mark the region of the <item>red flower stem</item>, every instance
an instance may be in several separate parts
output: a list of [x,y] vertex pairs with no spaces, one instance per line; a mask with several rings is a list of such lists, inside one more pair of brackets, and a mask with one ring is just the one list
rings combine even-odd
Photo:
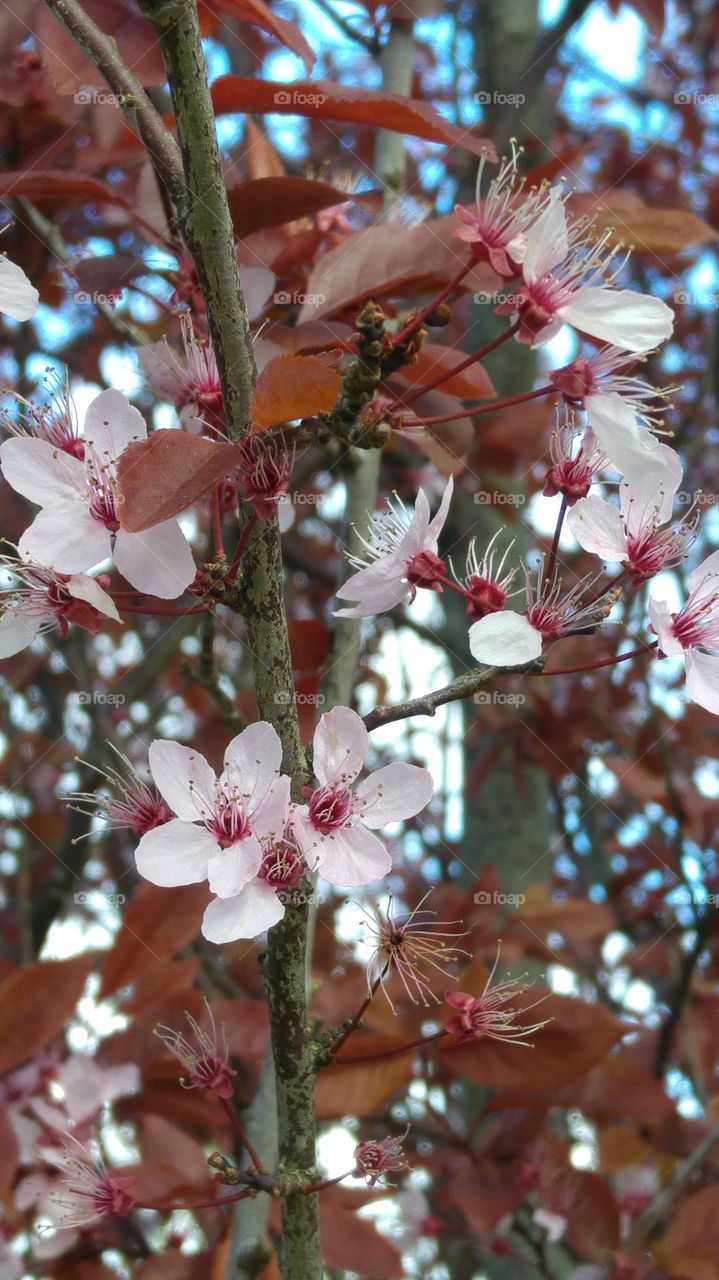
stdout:
[[212,524],[215,552],[218,557],[224,555],[224,548],[222,530],[222,517],[220,507],[220,490],[219,485],[215,485],[212,492]]
[[553,386],[548,385],[535,390],[504,399],[492,401],[472,410],[462,410],[450,414],[420,418],[419,422],[424,425],[437,425],[452,421],[457,421],[463,418],[474,418],[490,413],[496,413],[503,409],[557,391]]
[[438,306],[450,295],[475,264],[472,258],[461,269],[421,312],[404,326],[392,339],[392,346],[396,347],[407,340],[424,322],[434,309]]
[[458,364],[446,369],[433,381],[416,388],[407,396],[403,398],[402,406],[410,404],[416,399],[439,386],[473,364],[482,359],[504,343],[516,333],[521,322],[517,321],[493,340]]
[[240,535],[234,554],[230,570],[226,579],[226,583],[232,583],[237,576],[242,556],[248,541],[251,532],[258,520],[257,512],[253,511],[247,521]]
[[248,1197],[251,1193],[251,1189],[246,1189],[223,1198],[217,1198],[188,1204],[176,1202],[135,1202],[132,1207],[140,1209],[149,1209],[160,1211],[189,1210],[220,1207],[226,1204],[234,1203]]
[[347,1057],[342,1059],[334,1058],[335,1065],[344,1065],[357,1064],[393,1058],[442,1038],[449,1033],[444,1028],[429,1036],[419,1038],[394,1048],[370,1054]]
[[234,1108],[230,1099],[222,1098],[221,1101],[224,1109],[236,1133],[249,1156],[255,1171],[260,1174],[264,1174],[267,1172],[260,1158],[239,1121]]
[[137,605],[121,602],[119,606],[120,612],[125,612],[155,616],[173,616],[180,617],[207,612],[210,606],[203,605],[186,608],[171,608],[152,606]]
[[568,505],[566,495],[563,495],[557,520],[549,556],[545,569],[544,578],[545,583],[551,582],[556,562],[561,533]]
[[573,667],[548,670],[531,671],[526,673],[533,676],[548,676],[570,674],[595,670],[617,664],[646,653],[652,654],[658,645],[658,641],[654,641],[651,645],[644,645],[621,655],[604,659],[594,662]]
[[367,996],[351,1020],[348,1026],[326,1052],[329,1059],[334,1059],[347,1040],[357,1028],[383,980],[390,971],[389,963],[375,981]]

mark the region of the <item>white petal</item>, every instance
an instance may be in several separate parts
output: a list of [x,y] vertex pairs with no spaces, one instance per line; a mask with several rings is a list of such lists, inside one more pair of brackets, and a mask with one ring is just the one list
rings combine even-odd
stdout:
[[281,838],[290,815],[290,799],[291,779],[286,775],[280,775],[274,782],[257,807],[253,808],[252,819],[252,830],[260,839]]
[[121,528],[116,535],[114,558],[115,565],[131,585],[143,592],[164,599],[175,599],[183,594],[196,577],[196,567],[191,550],[176,520],[168,520],[138,533],[133,533]]
[[502,668],[516,667],[532,661],[540,656],[542,649],[542,636],[524,616],[510,611],[502,611],[488,615],[474,623],[469,629],[469,646],[472,654],[478,662]]
[[228,744],[224,758],[224,771],[221,781],[229,784],[250,807],[259,804],[273,783],[278,779],[282,760],[282,744],[277,732],[268,722],[260,721],[247,727]]
[[99,584],[94,578],[84,575],[74,575],[66,584],[66,589],[71,596],[88,604],[99,612],[118,621],[122,621],[115,604],[111,597]]
[[352,575],[336,590],[337,598],[358,602],[350,608],[335,610],[335,616],[354,617],[368,617],[390,610],[402,602],[409,594],[409,587],[404,578],[404,562],[399,562],[394,555],[382,558],[373,565],[363,569]]
[[390,856],[383,843],[371,832],[362,826],[344,828],[322,841],[320,847],[319,872],[322,877],[330,883],[337,886],[356,887],[369,884],[388,873],[392,864]]
[[558,316],[583,332],[628,351],[643,352],[661,344],[669,338],[673,330],[674,314],[662,300],[630,290],[620,290],[598,287],[589,287],[579,291],[566,305],[558,309]]
[[541,215],[530,227],[526,234],[523,268],[524,279],[531,284],[547,274],[567,257],[568,249],[567,224],[564,203],[558,193],[549,202]]
[[155,783],[168,805],[179,818],[186,822],[198,821],[214,812],[216,775],[205,758],[197,750],[170,740],[154,740],[149,749],[149,765]]
[[567,517],[568,525],[581,547],[611,562],[623,561],[627,553],[627,548],[622,521],[619,510],[593,494],[578,501],[570,510]]
[[658,524],[666,523],[672,516],[674,498],[682,479],[683,469],[679,455],[667,445],[656,443],[652,451],[656,464],[663,468],[658,472],[654,467],[650,467],[648,474],[634,478],[622,484],[620,505],[630,534],[638,532],[643,520],[655,511]]
[[249,320],[252,321],[258,318],[274,290],[276,281],[273,273],[264,267],[240,266],[238,272]]
[[431,540],[431,545],[426,542],[425,546],[432,550],[436,550],[437,542],[440,533],[446,521],[453,493],[454,480],[451,475],[448,480],[437,512],[429,523],[428,530],[428,534]]
[[652,626],[659,642],[659,648],[670,657],[681,656],[685,651],[673,632],[672,614],[666,601],[649,598],[649,613]]
[[68,574],[78,573],[91,568],[110,557],[112,547],[111,536],[107,529],[92,517],[88,507],[83,503],[55,502],[52,506],[40,511],[33,522],[19,540],[18,549],[22,558],[30,558],[46,566]]
[[39,294],[22,269],[3,255],[0,258],[0,312],[17,321],[26,321],[34,315],[39,301]]
[[78,496],[87,493],[86,471],[82,462],[43,440],[17,437],[5,441],[0,448],[0,468],[11,487],[30,501],[43,508],[55,500],[75,501]]
[[427,769],[398,761],[379,769],[359,785],[356,791],[357,798],[363,802],[362,823],[372,829],[381,827],[387,823],[404,820],[417,814],[429,803],[434,789],[432,777]]
[[695,568],[689,576],[688,582],[689,590],[693,593],[706,582],[708,589],[715,589],[717,584],[715,580],[719,572],[719,550],[709,555],[702,563]]
[[332,785],[336,783],[348,784],[354,780],[360,771],[369,748],[369,737],[361,717],[350,708],[339,706],[322,716],[313,736],[315,775],[323,785]]
[[257,875],[262,862],[262,849],[257,837],[250,835],[225,849],[218,848],[209,862],[207,872],[209,887],[212,892],[223,898],[235,897],[251,879]]
[[4,610],[0,620],[0,659],[7,658],[13,656],[27,647],[31,644],[42,624],[42,619],[34,611],[27,613],[18,606],[11,605]]
[[687,693],[692,700],[714,714],[719,714],[719,656],[706,654],[694,650],[686,653],[686,671]]
[[584,403],[591,427],[599,444],[617,470],[629,479],[644,480],[650,472],[658,479],[667,469],[666,459],[656,448],[656,442],[650,431],[640,424],[635,413],[618,392],[586,397]]
[[240,938],[254,938],[276,924],[284,914],[284,907],[274,890],[263,881],[251,881],[238,896],[231,898],[215,899],[208,906],[203,917],[202,932],[205,938],[214,943],[219,944],[230,942]]
[[154,395],[173,404],[184,386],[180,358],[169,346],[165,340],[137,348],[137,358],[139,366]]
[[115,461],[133,440],[144,440],[147,435],[147,428],[142,414],[132,406],[122,393],[113,389],[102,391],[87,408],[84,424],[84,436],[86,441],[93,446],[101,461]]
[[141,839],[135,854],[138,872],[151,883],[164,887],[172,887],[200,882],[206,879],[209,859],[217,852],[217,845],[208,831],[203,827],[175,819],[147,832]]

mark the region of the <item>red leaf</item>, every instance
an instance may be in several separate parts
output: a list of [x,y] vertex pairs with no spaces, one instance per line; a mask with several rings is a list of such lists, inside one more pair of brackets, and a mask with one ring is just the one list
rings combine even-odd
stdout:
[[74,1012],[95,958],[91,955],[81,955],[65,961],[43,961],[15,971],[0,985],[0,1074],[24,1062],[49,1045],[60,1033]]
[[346,203],[349,198],[347,193],[325,182],[291,176],[266,176],[239,183],[228,188],[227,195],[236,236],[240,239],[260,230],[281,225],[306,217],[331,206]]
[[138,532],[177,515],[205,494],[221,479],[231,474],[239,466],[241,455],[238,446],[223,442],[216,442],[178,430],[164,430],[153,434],[147,440],[134,442],[122,454],[118,462],[118,504],[122,527],[132,532]]
[[[384,1104],[411,1079],[413,1067],[413,1052],[409,1052],[396,1057],[349,1064],[345,1066],[338,1064],[328,1066],[319,1074],[317,1094],[317,1114],[320,1119],[335,1119],[350,1114],[361,1116],[368,1115]],[[402,1037],[381,1035],[372,1033],[351,1042],[351,1056],[370,1055],[396,1048],[403,1043]]]
[[332,409],[336,401],[341,381],[340,375],[315,356],[280,355],[270,359],[258,377],[253,396],[251,414],[254,432],[259,432],[299,418],[307,418]]
[[170,958],[182,947],[197,936],[207,900],[206,890],[200,885],[194,884],[171,889],[159,888],[149,883],[143,883],[137,889],[126,911],[113,947],[108,954],[103,967],[100,995],[104,998],[141,977],[161,962]]
[[289,114],[380,128],[450,146],[461,146],[478,156],[487,151],[491,159],[496,157],[492,142],[447,122],[433,107],[423,102],[380,90],[360,89],[322,80],[281,83],[228,75],[218,79],[212,86],[213,103],[217,114],[241,112]]
[[[447,374],[466,359],[466,353],[434,343],[424,343],[413,363],[401,369],[395,376],[408,386],[418,389],[425,385],[433,382],[443,373]],[[489,375],[481,364],[473,364],[455,375],[446,378],[441,385],[441,393],[465,399],[487,399],[496,397],[496,391]]]
[[8,1115],[7,1110],[3,1104],[0,1108],[0,1192],[5,1192],[12,1184],[18,1161],[18,1149],[16,1136]]
[[213,0],[211,12],[218,9],[235,17],[240,22],[257,26],[267,33],[271,34],[282,44],[293,51],[302,61],[308,74],[316,60],[316,55],[296,26],[274,14],[262,0]]
[[372,1224],[359,1218],[355,1212],[332,1204],[324,1206],[320,1197],[320,1208],[322,1251],[323,1259],[329,1267],[342,1271],[349,1269],[368,1280],[393,1280],[404,1275],[400,1253],[392,1244],[380,1236]]
[[128,202],[120,191],[96,179],[71,170],[42,170],[35,169],[26,171],[7,171],[0,173],[0,197],[16,197],[23,196],[39,202],[49,199],[76,199],[114,204],[129,209]]

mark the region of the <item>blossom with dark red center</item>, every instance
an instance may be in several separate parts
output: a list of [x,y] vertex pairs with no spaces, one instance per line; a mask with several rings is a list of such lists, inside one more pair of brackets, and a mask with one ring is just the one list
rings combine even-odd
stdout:
[[438,592],[443,591],[442,580],[446,574],[446,566],[443,560],[433,552],[429,550],[423,550],[406,561],[406,577],[413,589],[412,600],[416,591],[416,587],[421,587]]
[[387,987],[388,982],[395,973],[399,976],[406,994],[413,1003],[421,1003],[427,1008],[431,999],[439,1003],[440,999],[430,984],[432,972],[450,976],[450,966],[456,961],[468,957],[469,953],[453,945],[467,932],[457,934],[456,928],[462,922],[452,921],[435,923],[435,913],[422,907],[432,890],[429,890],[417,907],[405,916],[395,914],[391,896],[385,914],[377,908],[372,916],[365,915],[366,927],[371,937],[372,954],[367,964],[368,991],[373,994],[379,984],[391,1007],[394,1008]]
[[239,471],[238,486],[243,498],[251,503],[260,521],[267,521],[275,514],[278,502],[288,490],[292,467],[292,457],[282,444],[274,441],[265,441],[256,436],[246,436],[241,444],[242,460]]
[[518,998],[528,989],[526,985],[510,979],[492,986],[499,960],[499,950],[483,991],[478,998],[462,992],[446,992],[444,1001],[457,1011],[446,1023],[446,1032],[457,1035],[456,1046],[486,1038],[526,1045],[532,1043],[528,1038],[546,1025],[546,1021],[533,1024],[518,1021],[523,1014],[541,1002],[537,1001],[533,1005],[513,1009],[507,1007],[509,1002]]
[[136,1202],[127,1189],[132,1185],[131,1179],[121,1175],[110,1174],[101,1155],[94,1156],[77,1141],[68,1137],[64,1153],[56,1157],[56,1161],[62,1172],[61,1187],[51,1195],[51,1199],[62,1209],[61,1225],[68,1228],[85,1226],[104,1218],[113,1216],[124,1217],[131,1211]]
[[712,713],[719,714],[719,552],[714,552],[689,575],[689,594],[682,608],[673,613],[665,601],[650,599],[649,610],[653,629],[658,637],[660,653],[670,657],[683,657],[686,669],[687,691],[688,697]]
[[93,635],[97,634],[106,618],[119,622],[120,618],[113,600],[104,589],[110,581],[105,574],[94,578],[84,575],[62,574],[30,561],[4,555],[0,559],[0,572],[10,575],[10,585],[0,587],[0,658],[11,656],[28,646],[36,636],[55,628],[65,638],[71,625],[78,626]]
[[389,1173],[405,1172],[409,1167],[403,1152],[402,1143],[406,1137],[406,1132],[399,1138],[387,1137],[380,1140],[371,1140],[360,1143],[354,1150],[355,1165],[354,1176],[363,1177],[369,1186],[375,1186],[378,1182],[387,1185],[384,1180]]
[[460,577],[453,571],[456,580],[468,593],[466,613],[474,621],[504,609],[508,599],[518,592],[513,587],[517,572],[514,567],[505,571],[506,560],[515,544],[512,540],[496,563],[494,558],[499,554],[495,544],[503,531],[498,530],[490,541],[481,557],[476,556],[476,539],[471,540],[467,554],[464,579]]
[[102,818],[108,828],[120,830],[131,830],[137,837],[172,820],[173,813],[156,788],[148,786],[139,776],[128,757],[110,744],[120,763],[119,769],[109,765],[103,768],[84,761],[80,762],[100,776],[104,790],[68,793],[66,800],[76,810],[89,816]]
[[219,1035],[209,1004],[206,1003],[210,1031],[204,1029],[190,1013],[185,1014],[192,1033],[190,1040],[174,1029],[160,1025],[154,1032],[182,1065],[186,1073],[179,1081],[185,1088],[214,1093],[222,1099],[230,1099],[234,1094],[233,1078],[238,1074],[229,1064],[229,1048],[224,1024]]
[[48,369],[45,381],[45,386],[50,395],[50,400],[42,405],[36,404],[19,395],[14,396],[19,416],[13,417],[8,413],[2,414],[2,426],[9,435],[44,440],[55,448],[79,460],[83,460],[85,448],[84,440],[80,436],[76,407],[70,391],[67,372],[62,380],[52,369]]
[[552,497],[561,494],[569,508],[588,494],[598,471],[608,464],[608,460],[599,448],[592,433],[577,425],[574,414],[566,414],[563,420],[558,420],[550,440],[551,466],[546,473],[543,492],[545,496]]
[[498,172],[490,181],[486,195],[482,195],[482,183],[487,154],[483,153],[479,164],[476,182],[476,207],[474,211],[457,203],[454,212],[463,225],[455,233],[457,237],[471,245],[474,261],[487,261],[498,274],[509,277],[514,276],[524,255],[525,233],[535,220],[550,197],[548,185],[525,189],[525,181],[518,178],[517,167],[522,150],[511,140],[512,157],[503,159]]

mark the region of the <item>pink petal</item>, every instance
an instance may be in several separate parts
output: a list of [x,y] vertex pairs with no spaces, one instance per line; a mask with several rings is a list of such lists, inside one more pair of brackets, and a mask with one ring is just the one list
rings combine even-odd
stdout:
[[510,611],[501,611],[487,616],[474,623],[469,629],[469,645],[472,655],[481,663],[502,668],[516,667],[532,661],[540,656],[542,649],[542,636],[524,616]]
[[248,836],[225,849],[216,848],[215,853],[208,865],[208,882],[211,891],[223,899],[236,896],[248,882],[258,874],[262,860],[262,848],[254,834]]
[[599,444],[617,470],[631,480],[643,480],[649,472],[658,478],[666,471],[666,460],[656,448],[656,442],[650,431],[639,423],[635,413],[619,393],[611,393],[586,397],[584,403],[591,427]]
[[598,497],[591,495],[578,501],[570,510],[567,517],[567,523],[582,548],[612,562],[618,562],[626,557],[627,547],[622,520],[618,509]]
[[30,558],[46,566],[68,574],[78,573],[94,567],[109,558],[112,550],[111,537],[107,529],[93,518],[87,506],[80,502],[59,501],[39,512],[32,523],[19,540],[18,549],[23,558]]
[[543,212],[526,233],[523,269],[524,279],[531,283],[546,275],[567,257],[568,249],[567,223],[563,200],[558,196],[550,200]]
[[33,316],[38,306],[39,296],[37,289],[33,286],[23,270],[4,255],[0,259],[0,312],[17,321],[26,321]]
[[391,858],[383,843],[371,832],[362,826],[344,828],[321,841],[319,848],[320,857],[318,866],[320,875],[331,884],[345,887],[356,887],[369,884],[388,873],[392,865]]
[[164,887],[174,887],[204,881],[207,877],[208,862],[217,850],[216,842],[205,828],[175,819],[148,832],[141,838],[135,854],[138,872],[151,883]]
[[581,290],[565,305],[559,308],[557,314],[565,321],[586,334],[631,352],[647,351],[666,341],[671,335],[674,323],[674,314],[662,300],[630,290],[620,290],[598,287],[589,287]]
[[238,272],[249,320],[253,321],[261,315],[268,300],[273,293],[276,281],[273,273],[265,267],[240,266]]
[[176,520],[169,520],[138,533],[133,533],[121,528],[116,535],[114,559],[117,568],[132,586],[143,592],[164,599],[175,599],[184,593],[196,576],[196,567],[192,553]]
[[378,770],[360,784],[356,791],[357,798],[362,801],[362,823],[371,829],[379,828],[386,824],[412,817],[428,804],[434,789],[432,777],[427,769],[399,761]]
[[214,810],[216,781],[214,772],[204,757],[194,749],[170,740],[154,740],[149,749],[149,762],[152,776],[161,794],[175,814],[185,822],[196,822],[210,816]]
[[278,779],[282,761],[282,745],[276,730],[267,722],[261,721],[250,725],[234,738],[227,746],[224,759],[224,770],[221,781],[226,782],[252,807],[260,803],[273,783]]
[[427,532],[431,541],[424,544],[427,549],[436,551],[438,538],[446,521],[453,493],[454,481],[451,475],[448,480],[438,509],[435,515],[429,523]]
[[683,647],[673,632],[672,615],[667,602],[650,598],[649,603],[649,612],[651,623],[659,642],[659,648],[670,657],[681,656],[684,652]]
[[202,930],[204,937],[216,944],[226,943],[242,938],[253,938],[264,932],[278,922],[284,914],[284,907],[274,890],[263,881],[251,881],[236,897],[216,899],[208,905],[204,915]]
[[253,811],[252,818],[252,830],[260,839],[281,837],[290,815],[290,799],[291,779],[286,775],[280,775]]
[[622,484],[620,505],[630,533],[636,533],[649,513],[656,511],[658,523],[663,524],[670,520],[673,511],[674,499],[683,475],[683,468],[677,452],[664,444],[656,443],[651,451],[655,461],[662,469],[658,472],[653,466],[647,474],[635,478]]
[[34,639],[42,624],[42,620],[35,612],[27,613],[19,605],[11,605],[5,609],[0,619],[0,659],[7,658],[16,654],[30,645]]
[[698,566],[693,570],[688,579],[689,590],[693,593],[706,582],[707,588],[712,590],[716,588],[716,575],[719,575],[719,549],[711,554]]
[[80,496],[87,493],[86,471],[82,462],[43,440],[17,437],[5,441],[0,448],[0,466],[4,476],[13,489],[32,502],[42,507],[50,505],[53,500],[74,501]]
[[141,413],[133,407],[122,393],[113,389],[102,391],[87,408],[84,424],[84,436],[87,443],[93,446],[101,461],[116,460],[128,445],[134,440],[144,440],[147,435],[147,428]]
[[334,611],[334,616],[353,617],[368,617],[390,610],[403,601],[409,593],[409,587],[404,578],[405,565],[394,557],[387,557],[373,565],[361,570],[351,576],[336,590],[337,598],[358,602],[351,607]]
[[83,601],[101,613],[118,621],[122,621],[114,602],[111,597],[99,584],[96,580],[85,575],[75,575],[66,584],[66,589],[72,597]]
[[314,767],[317,778],[324,785],[332,785],[336,783],[348,784],[354,780],[360,771],[369,748],[369,738],[361,717],[349,708],[340,706],[323,715],[315,731],[313,743],[314,749]]
[[686,670],[687,692],[690,699],[713,714],[719,714],[719,656],[693,650],[686,653]]

